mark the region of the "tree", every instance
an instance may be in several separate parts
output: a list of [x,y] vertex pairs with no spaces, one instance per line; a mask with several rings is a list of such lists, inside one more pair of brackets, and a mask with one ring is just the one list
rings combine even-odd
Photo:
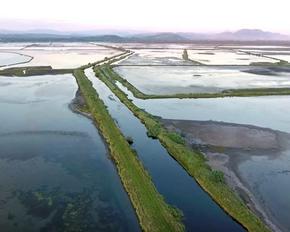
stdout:
[[182,56],[183,59],[185,60],[189,60],[187,49],[184,49]]
[[214,170],[211,172],[211,176],[210,177],[214,182],[219,183],[224,183],[224,173],[220,171],[216,170]]

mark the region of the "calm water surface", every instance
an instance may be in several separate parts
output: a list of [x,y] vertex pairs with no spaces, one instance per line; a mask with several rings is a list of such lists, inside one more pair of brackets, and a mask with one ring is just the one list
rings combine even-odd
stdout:
[[10,65],[19,63],[29,61],[31,58],[27,56],[24,56],[19,54],[7,52],[0,52],[0,66]]
[[69,231],[73,228],[79,231],[140,231],[139,226],[133,209],[127,195],[122,186],[114,166],[108,156],[107,151],[93,123],[88,119],[69,110],[68,105],[73,98],[77,89],[77,85],[72,75],[60,75],[56,76],[42,76],[19,78],[0,77],[0,171],[0,230],[5,232],[24,231]]
[[117,83],[118,87],[122,89],[128,96],[128,98],[133,100],[134,104],[152,114],[163,118],[172,119],[197,120],[204,121],[212,120],[241,124],[245,124],[274,129],[290,133],[290,106],[290,96],[278,96],[256,97],[243,97],[200,99],[152,99],[144,100],[135,98],[130,91],[119,83]]

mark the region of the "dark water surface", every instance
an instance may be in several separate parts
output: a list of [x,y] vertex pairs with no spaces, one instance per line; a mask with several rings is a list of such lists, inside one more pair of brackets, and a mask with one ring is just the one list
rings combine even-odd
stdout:
[[168,203],[182,210],[184,217],[184,222],[188,231],[227,231],[231,232],[240,231],[245,231],[242,227],[230,218],[198,185],[167,152],[158,140],[153,140],[146,135],[146,128],[140,122],[119,100],[100,80],[95,77],[92,69],[87,69],[86,74],[92,82],[98,93],[107,106],[110,113],[117,122],[123,133],[127,136],[131,136],[134,140],[133,146],[137,151],[140,158],[152,177],[154,183],[159,191]]
[[77,85],[72,75],[59,75],[55,76],[45,76],[18,78],[0,77],[0,84],[0,212],[0,231],[7,232],[22,231],[71,231],[72,227],[76,231],[140,231],[139,226],[133,209],[127,195],[122,186],[114,166],[109,158],[105,147],[93,123],[88,119],[69,110],[68,105],[73,98],[77,90]]

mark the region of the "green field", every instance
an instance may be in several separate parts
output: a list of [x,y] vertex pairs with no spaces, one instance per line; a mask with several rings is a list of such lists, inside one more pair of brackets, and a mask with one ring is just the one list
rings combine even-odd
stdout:
[[2,70],[0,70],[0,76],[15,76],[19,77],[28,76],[47,75],[51,74],[52,75],[62,74],[71,73],[73,72],[73,69],[54,69],[50,66],[33,66],[29,67],[21,67],[9,68]]

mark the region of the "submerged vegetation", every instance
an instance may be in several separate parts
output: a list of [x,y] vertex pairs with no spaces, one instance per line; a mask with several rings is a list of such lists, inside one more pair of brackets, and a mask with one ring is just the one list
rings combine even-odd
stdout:
[[116,166],[122,182],[129,196],[138,216],[141,226],[144,231],[183,231],[184,227],[181,221],[181,217],[179,211],[169,206],[158,192],[153,184],[149,175],[140,162],[129,144],[130,142],[122,134],[112,118],[102,100],[99,98],[97,93],[92,84],[85,75],[83,69],[76,69],[74,74],[82,94],[90,111],[92,116],[97,123],[98,127],[107,143],[112,157],[116,164]]
[[[60,191],[59,188],[49,192],[46,188],[42,188],[35,191],[18,191],[16,194],[19,200],[27,209],[27,213],[40,219],[40,220],[44,220],[50,216],[50,221],[41,228],[41,231],[45,231],[68,232],[72,231],[85,232],[90,232],[104,230],[109,226],[104,219],[99,218],[99,220],[103,220],[103,225],[97,222],[95,213],[92,207],[94,200],[91,193],[95,193],[94,188],[86,189],[80,192],[73,193]],[[8,214],[9,220],[14,220],[15,216],[11,213]],[[110,227],[117,230],[118,228],[113,222]],[[105,209],[99,209],[104,215]]]
[[118,98],[132,111],[135,116],[139,118],[146,127],[148,131],[148,135],[154,138],[158,138],[162,144],[173,158],[177,160],[180,164],[188,173],[190,175],[195,178],[202,188],[230,215],[243,225],[248,231],[259,232],[270,231],[264,224],[246,205],[239,197],[224,181],[223,173],[211,169],[202,153],[186,146],[183,139],[180,135],[173,134],[164,128],[161,124],[158,119],[146,112],[140,109],[129,100],[124,92],[119,89],[115,83],[115,80],[121,80],[115,72],[111,68],[109,65],[102,65],[95,68],[96,76],[105,83]]

